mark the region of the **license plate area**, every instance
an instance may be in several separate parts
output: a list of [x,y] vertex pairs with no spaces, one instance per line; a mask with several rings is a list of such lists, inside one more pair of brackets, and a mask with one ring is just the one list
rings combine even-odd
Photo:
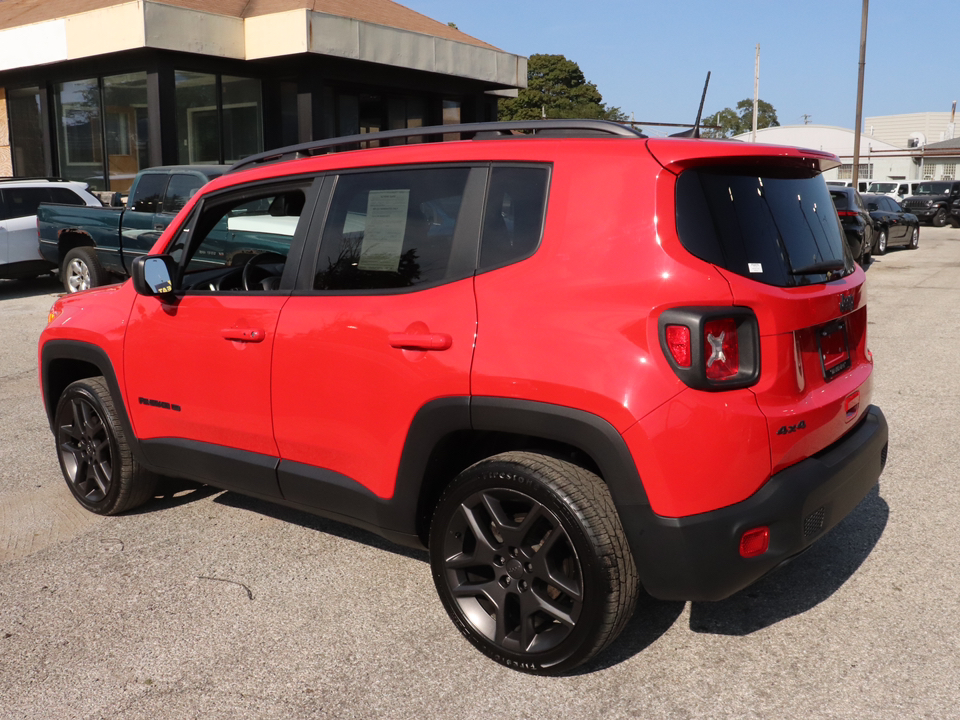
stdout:
[[830,381],[851,367],[851,361],[846,321],[842,318],[821,327],[817,333],[817,340],[823,374],[825,381]]

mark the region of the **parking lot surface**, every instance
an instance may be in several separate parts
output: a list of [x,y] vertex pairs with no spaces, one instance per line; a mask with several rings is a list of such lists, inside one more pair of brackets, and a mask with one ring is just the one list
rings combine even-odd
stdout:
[[879,487],[844,522],[796,561],[730,599],[716,603],[641,602],[633,621],[613,647],[574,676],[542,679],[503,669],[471,648],[445,616],[433,589],[426,554],[399,548],[365,532],[228,492],[177,485],[138,512],[105,519],[80,510],[64,485],[39,397],[35,344],[59,286],[56,280],[0,281],[0,553],[0,718],[418,718],[873,718],[960,718],[960,476],[955,428],[960,427],[960,229],[922,227],[919,250],[895,250],[875,259],[868,271],[869,342],[876,360],[874,398],[891,425],[889,460]]

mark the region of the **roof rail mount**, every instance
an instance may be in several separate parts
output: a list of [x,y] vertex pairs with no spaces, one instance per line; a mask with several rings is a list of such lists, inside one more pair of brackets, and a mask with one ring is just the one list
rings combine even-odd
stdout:
[[227,173],[257,166],[343,151],[361,149],[363,143],[368,143],[413,138],[440,137],[456,134],[458,139],[490,139],[523,136],[587,138],[609,136],[629,138],[646,138],[639,131],[612,121],[581,119],[545,119],[541,120],[474,123],[399,129],[353,135],[307,142],[267,151],[242,159],[231,166]]

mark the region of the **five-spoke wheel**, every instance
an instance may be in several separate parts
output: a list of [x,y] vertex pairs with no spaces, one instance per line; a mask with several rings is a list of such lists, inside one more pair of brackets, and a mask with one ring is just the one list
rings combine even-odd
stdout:
[[495,456],[466,469],[442,495],[431,529],[430,546],[433,574],[441,599],[455,623],[474,645],[497,661],[514,668],[537,673],[561,673],[589,659],[615,638],[632,613],[638,589],[636,571],[608,490],[596,475],[571,463],[538,454],[516,452]]
[[99,514],[112,515],[140,505],[152,496],[158,477],[141,467],[133,457],[118,419],[107,385],[101,376],[74,382],[66,388],[59,400],[55,420],[60,465],[68,486],[75,497],[85,508]]

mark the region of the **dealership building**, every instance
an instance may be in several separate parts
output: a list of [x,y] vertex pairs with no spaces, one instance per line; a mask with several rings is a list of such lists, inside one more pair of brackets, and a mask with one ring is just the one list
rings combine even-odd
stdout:
[[53,176],[86,181],[95,189],[125,192],[138,170],[156,165],[229,163],[262,150],[323,138],[392,129],[496,119],[498,97],[513,96],[526,85],[527,61],[389,0],[97,0],[18,0],[0,3],[0,175]]

